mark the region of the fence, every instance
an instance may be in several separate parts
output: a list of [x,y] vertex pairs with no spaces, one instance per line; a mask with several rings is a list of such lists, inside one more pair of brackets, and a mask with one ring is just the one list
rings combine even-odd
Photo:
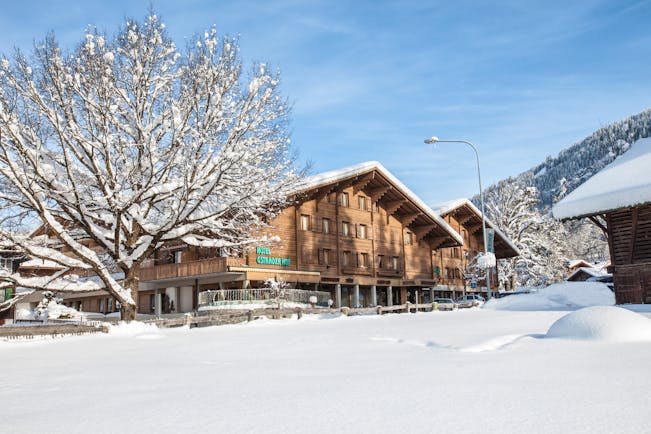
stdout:
[[172,327],[189,326],[190,328],[199,327],[214,326],[252,321],[261,317],[266,317],[275,319],[296,316],[301,319],[303,314],[342,314],[347,316],[375,314],[380,315],[388,313],[413,313],[421,311],[438,311],[438,303],[417,304],[407,303],[402,305],[386,306],[380,306],[365,308],[353,308],[343,307],[339,309],[323,308],[274,308],[242,309],[222,309],[199,312],[200,315],[186,314],[182,317],[152,319],[144,321],[160,327]]
[[67,324],[61,323],[59,324],[8,326],[0,327],[0,340],[31,339],[37,336],[47,336],[54,337],[68,335],[81,335],[91,333],[109,332],[106,325]]
[[215,306],[225,306],[243,304],[261,304],[270,306],[280,303],[291,303],[310,304],[310,297],[316,297],[318,306],[327,306],[330,296],[329,292],[294,289],[275,289],[263,288],[261,289],[236,289],[210,290],[199,293],[198,307]]

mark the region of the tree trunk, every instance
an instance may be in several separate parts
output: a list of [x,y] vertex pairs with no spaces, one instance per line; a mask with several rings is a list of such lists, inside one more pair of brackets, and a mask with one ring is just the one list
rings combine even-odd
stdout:
[[136,320],[136,317],[138,309],[138,298],[139,276],[139,266],[135,266],[125,273],[124,286],[130,290],[131,298],[133,299],[133,303],[122,303],[121,312],[122,321],[131,321]]

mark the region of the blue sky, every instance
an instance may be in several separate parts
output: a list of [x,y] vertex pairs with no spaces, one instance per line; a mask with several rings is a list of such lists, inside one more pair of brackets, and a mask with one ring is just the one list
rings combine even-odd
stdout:
[[71,47],[81,40],[88,23],[113,34],[126,17],[144,18],[151,3],[178,43],[215,23],[220,33],[239,34],[242,56],[245,62],[263,61],[281,70],[283,92],[293,103],[292,138],[301,162],[312,161],[314,173],[377,159],[430,204],[477,193],[476,165],[470,148],[451,144],[425,145],[422,140],[430,136],[470,140],[479,148],[484,185],[526,170],[606,124],[651,107],[651,1],[457,1],[453,2],[419,1],[199,1],[28,1],[4,3],[0,19],[0,52],[7,54],[15,47],[29,49],[33,41],[52,29],[62,44]]

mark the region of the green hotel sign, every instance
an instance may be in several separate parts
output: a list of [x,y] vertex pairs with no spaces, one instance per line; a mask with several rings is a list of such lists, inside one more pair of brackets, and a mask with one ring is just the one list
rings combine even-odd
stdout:
[[256,252],[257,256],[256,261],[257,264],[266,265],[276,265],[285,267],[290,266],[291,261],[290,258],[271,257],[271,252],[270,248],[266,247],[256,247]]

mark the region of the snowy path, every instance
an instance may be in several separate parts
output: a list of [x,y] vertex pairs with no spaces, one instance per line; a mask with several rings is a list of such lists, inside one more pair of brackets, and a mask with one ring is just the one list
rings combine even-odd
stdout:
[[301,320],[261,321],[245,325],[188,330],[135,330],[109,335],[66,338],[55,341],[1,342],[0,409],[4,432],[20,433],[46,430],[50,432],[244,432],[248,433],[343,432],[423,433],[428,432],[597,432],[640,433],[648,430],[651,348],[649,343],[612,344],[540,338],[554,321],[568,312],[516,312],[471,309],[462,311],[323,319],[308,316]]

